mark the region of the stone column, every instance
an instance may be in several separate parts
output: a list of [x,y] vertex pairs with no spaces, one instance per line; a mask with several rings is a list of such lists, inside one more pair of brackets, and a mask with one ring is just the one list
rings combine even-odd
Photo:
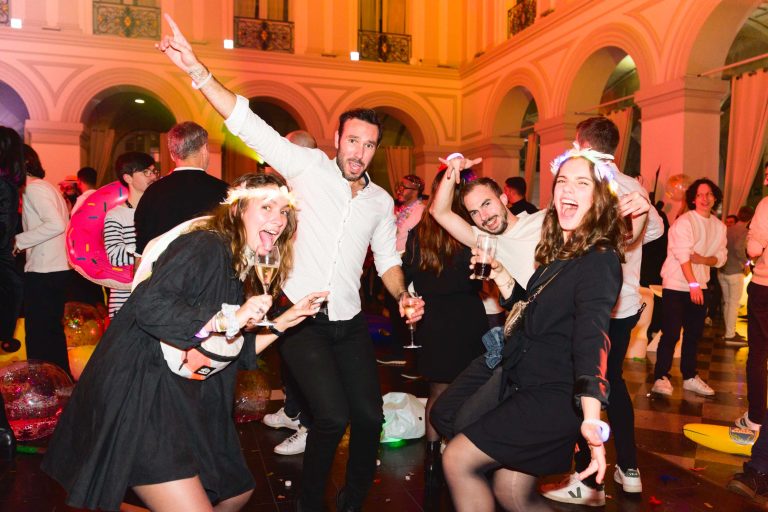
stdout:
[[683,173],[694,179],[706,177],[719,184],[719,161],[721,104],[728,91],[728,83],[719,79],[688,76],[664,83],[640,89],[635,94],[635,102],[640,107],[642,127],[641,146],[641,172],[648,189],[652,191],[656,169],[661,167],[656,198],[668,201],[664,194],[664,186],[670,176]]
[[539,198],[538,204],[542,209],[550,203],[553,177],[550,171],[550,162],[564,151],[572,146],[576,131],[575,127],[582,118],[572,114],[567,114],[562,116],[542,120],[535,124],[535,132],[539,135],[540,141]]
[[84,128],[83,123],[70,123],[57,121],[27,120],[25,124],[25,142],[31,146],[37,152],[46,171],[46,180],[56,185],[68,175],[76,174],[83,164],[81,157],[81,138]]

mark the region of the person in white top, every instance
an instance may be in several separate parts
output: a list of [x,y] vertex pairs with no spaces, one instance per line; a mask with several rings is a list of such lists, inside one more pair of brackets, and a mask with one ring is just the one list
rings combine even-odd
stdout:
[[710,180],[703,178],[695,181],[686,191],[685,199],[689,211],[678,217],[670,228],[667,257],[661,269],[662,287],[663,333],[658,346],[652,392],[670,396],[674,390],[669,378],[675,346],[680,334],[680,328],[684,328],[680,366],[683,379],[683,388],[703,396],[712,396],[716,392],[698,376],[696,368],[697,344],[702,335],[706,311],[704,297],[704,291],[710,278],[710,267],[721,267],[727,259],[726,236],[726,227],[712,212],[722,201],[722,191]]
[[[373,252],[375,264],[385,286],[393,296],[403,299],[406,293],[400,258],[395,247],[394,202],[389,194],[371,181],[366,171],[381,139],[381,125],[374,110],[359,109],[342,113],[335,137],[336,157],[331,159],[321,150],[301,147],[287,141],[248,108],[248,100],[227,90],[199,60],[173,20],[166,14],[174,35],[167,35],[155,46],[192,78],[194,88],[200,90],[215,110],[226,119],[227,128],[263,156],[264,160],[287,179],[298,199],[298,227],[293,268],[283,287],[286,298],[295,303],[308,294],[304,292],[330,291],[327,304],[317,316],[283,334],[281,353],[296,377],[312,412],[313,424],[308,434],[298,506],[303,512],[323,510],[325,489],[337,446],[350,422],[352,432],[345,484],[337,496],[336,510],[359,511],[375,476],[377,453],[383,419],[382,402],[374,352],[366,321],[361,311],[359,291],[363,264],[369,244]],[[423,301],[417,301],[410,322],[416,322],[423,314]]]
[[53,362],[69,373],[69,367],[66,343],[62,322],[67,290],[73,279],[73,272],[69,265],[66,254],[65,231],[69,217],[67,204],[57,187],[42,179],[45,174],[38,156],[31,147],[25,145],[25,163],[27,175],[27,183],[23,193],[22,226],[24,231],[15,237],[15,252],[26,251],[24,282],[24,308],[27,358]]

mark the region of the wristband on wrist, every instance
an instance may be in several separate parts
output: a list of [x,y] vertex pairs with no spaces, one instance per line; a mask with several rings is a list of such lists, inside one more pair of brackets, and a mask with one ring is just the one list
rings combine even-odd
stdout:
[[196,82],[192,79],[191,85],[193,89],[198,90],[204,86],[212,77],[212,72],[209,71],[208,75],[201,81],[200,82]]
[[510,285],[514,285],[515,280],[514,279],[510,274],[509,279],[509,280],[503,284],[499,285],[496,285],[500,288],[505,288]]
[[696,282],[692,282],[688,283],[689,287],[690,288],[699,288],[701,287],[700,283]]
[[586,419],[581,423],[585,424],[589,424],[597,426],[600,430],[600,437],[602,442],[606,442],[609,438],[610,434],[610,426],[605,422],[601,420],[597,419]]
[[275,324],[268,326],[268,330],[273,334],[274,334],[278,337],[282,336],[286,332],[278,330]]
[[203,327],[195,334],[195,337],[200,338],[207,338],[210,334],[210,332]]
[[233,338],[241,331],[236,316],[236,312],[240,306],[223,303],[221,311],[226,322],[225,336],[228,338]]

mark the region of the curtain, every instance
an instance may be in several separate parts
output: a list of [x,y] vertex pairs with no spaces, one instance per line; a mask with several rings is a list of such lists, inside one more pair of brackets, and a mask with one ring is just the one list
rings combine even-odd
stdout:
[[384,3],[386,11],[384,30],[386,32],[402,34],[406,34],[406,9],[405,0],[390,0]]
[[754,180],[763,150],[768,119],[768,73],[764,70],[733,78],[731,82],[731,101],[730,124],[725,174],[725,185],[723,207],[723,215],[734,212],[744,204]]
[[360,24],[361,30],[370,31],[378,31],[379,29],[378,19],[379,19],[377,6],[379,1],[375,0],[359,0],[360,18]]
[[527,192],[528,200],[538,204],[539,202],[539,198],[537,194],[534,198],[534,193],[538,188],[535,182],[535,172],[538,153],[539,140],[538,136],[534,131],[527,136],[525,168],[524,175],[528,191]]
[[90,133],[89,152],[89,165],[97,170],[97,183],[100,184],[111,182],[111,159],[115,137],[115,130],[108,128],[92,128]]
[[398,146],[384,147],[387,163],[387,171],[390,183],[390,190],[394,191],[403,177],[411,173],[412,147]]
[[618,145],[614,155],[614,160],[618,168],[623,172],[626,162],[629,146],[629,140],[631,135],[633,116],[633,110],[631,106],[624,109],[610,112],[607,116],[617,126],[620,136]]
[[256,0],[235,0],[235,16],[239,17],[258,18],[257,6],[255,5],[257,4]]

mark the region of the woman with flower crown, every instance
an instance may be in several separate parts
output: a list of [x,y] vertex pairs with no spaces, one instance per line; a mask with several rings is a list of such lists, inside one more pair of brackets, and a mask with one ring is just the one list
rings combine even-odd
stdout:
[[[140,283],[112,322],[85,369],[52,437],[42,468],[68,491],[67,504],[88,509],[118,510],[127,489],[131,487],[152,511],[238,510],[246,504],[255,485],[242,454],[232,417],[237,367],[255,367],[256,356],[282,332],[317,312],[319,301],[328,292],[312,293],[275,319],[271,334],[255,336],[242,330],[263,319],[274,298],[261,293],[253,264],[256,254],[265,254],[276,244],[283,255],[272,289],[277,291],[292,266],[292,239],[296,229],[295,205],[283,179],[275,174],[251,174],[237,179],[226,200],[211,215],[191,224],[190,229],[173,240],[158,258],[148,279]],[[215,337],[243,344],[234,361],[210,375],[184,378],[164,360],[167,345],[187,356],[204,353],[201,343]]]
[[[538,476],[568,471],[579,431],[588,440],[593,459],[581,477],[597,472],[597,481],[601,482],[606,468],[604,443],[611,429],[600,419],[600,410],[607,402],[608,384],[604,376],[610,342],[607,335],[611,312],[621,286],[622,239],[626,229],[618,211],[618,200],[612,187],[613,167],[607,164],[609,157],[591,149],[571,149],[552,163],[554,178],[552,201],[547,210],[535,256],[538,267],[528,283],[527,296],[530,300],[523,313],[521,326],[507,331],[506,344],[501,345],[501,327],[485,335],[484,343],[497,351],[489,350],[484,359],[474,361],[452,386],[464,392],[474,385],[477,392],[466,400],[467,407],[478,410],[478,404],[490,404],[449,442],[443,456],[444,471],[457,511],[494,511],[496,500],[507,510],[535,511],[551,509],[535,490]],[[506,285],[512,276],[495,260],[491,277]],[[517,285],[515,292],[503,298],[507,306],[527,294]],[[452,403],[450,387],[442,396]]]

